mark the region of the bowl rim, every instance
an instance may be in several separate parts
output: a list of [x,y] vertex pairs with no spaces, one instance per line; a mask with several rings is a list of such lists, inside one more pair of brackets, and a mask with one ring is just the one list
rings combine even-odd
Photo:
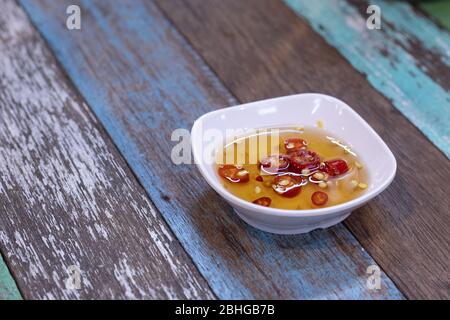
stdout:
[[[194,123],[191,130],[191,145],[195,163],[203,177],[207,182],[219,195],[232,204],[251,211],[256,211],[260,214],[282,217],[317,217],[339,212],[347,211],[358,208],[378,195],[388,187],[393,180],[395,176],[397,168],[397,162],[392,152],[384,141],[372,127],[352,108],[347,104],[341,100],[329,95],[318,93],[301,93],[256,101],[215,110],[204,114],[197,119]],[[202,161],[202,155],[197,154],[199,151],[194,142],[200,123],[208,117],[235,109],[257,107],[261,103],[273,102],[276,100],[280,100],[302,96],[308,96],[310,95],[327,99],[338,103],[343,106],[358,119],[367,131],[369,131],[385,150],[388,157],[393,164],[393,168],[390,174],[379,186],[356,198],[344,203],[329,207],[324,208],[295,210],[266,207],[251,203],[236,196],[224,188],[217,177],[213,177],[207,172],[206,168],[207,164]]]

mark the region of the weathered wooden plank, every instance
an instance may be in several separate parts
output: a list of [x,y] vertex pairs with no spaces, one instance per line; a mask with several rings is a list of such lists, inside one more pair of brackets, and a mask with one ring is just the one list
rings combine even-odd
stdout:
[[11,275],[1,255],[0,256],[0,300],[21,300],[22,298],[14,280]]
[[355,68],[367,76],[368,81],[387,98],[391,99],[394,106],[399,110],[450,158],[450,87],[450,34],[443,32],[433,22],[417,13],[406,1],[377,1],[376,4],[381,8],[382,30],[369,30],[366,26],[366,11],[370,1],[352,0],[346,1],[336,0],[313,2],[306,0],[286,0],[287,4],[300,15],[309,21],[312,27],[340,52]]
[[[165,223],[149,201],[145,193],[87,106],[67,81],[47,47],[22,10],[14,1],[0,0],[0,40],[0,212],[0,246],[25,297],[30,299],[77,298],[213,298],[211,291]],[[79,290],[66,286],[66,281],[76,270],[69,267],[74,265],[81,270]],[[76,276],[71,284],[76,288]]]
[[157,2],[176,27],[183,33],[235,95],[243,101],[248,101],[301,92],[322,92],[333,95],[347,102],[372,125],[392,149],[398,161],[398,172],[393,184],[382,194],[373,201],[353,214],[346,224],[359,241],[406,295],[411,298],[448,298],[450,294],[450,232],[450,200],[448,196],[448,187],[443,182],[450,179],[450,164],[447,158],[432,144],[380,94],[341,56],[313,31],[305,21],[299,18],[280,1],[255,0],[199,1],[161,1]]
[[233,214],[231,208],[208,187],[192,165],[175,166],[170,160],[171,148],[175,145],[170,140],[171,132],[177,128],[189,128],[198,116],[216,107],[237,103],[189,46],[163,17],[153,3],[136,0],[113,2],[102,1],[81,1],[84,32],[70,32],[58,27],[63,19],[61,6],[55,6],[53,1],[22,1],[24,6],[53,49],[68,73],[106,128],[155,203],[216,294],[221,298],[397,298],[402,297],[390,280],[382,272],[382,290],[371,290],[366,287],[366,268],[374,263],[349,232],[341,225],[326,231],[318,231],[302,236],[276,236],[258,231],[246,225]]

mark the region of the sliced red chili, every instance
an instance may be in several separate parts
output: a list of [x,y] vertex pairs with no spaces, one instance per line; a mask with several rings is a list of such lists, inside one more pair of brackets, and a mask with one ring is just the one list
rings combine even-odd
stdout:
[[261,170],[265,173],[272,175],[285,170],[289,167],[290,163],[289,159],[287,156],[281,155],[272,155],[267,157],[266,157],[260,161],[261,166]]
[[288,138],[284,140],[284,144],[285,148],[288,153],[301,150],[304,149],[306,149],[307,145],[307,143],[304,139],[298,138]]
[[221,177],[226,179],[231,182],[236,183],[241,183],[248,182],[249,180],[249,172],[243,168],[233,165],[222,165],[220,166],[219,167],[218,172]]
[[282,175],[278,176],[274,179],[272,183],[272,187],[274,191],[281,195],[285,197],[293,197],[299,194],[301,190],[301,186],[303,185],[303,178],[289,174],[285,174],[287,175]]
[[312,194],[311,199],[314,204],[318,206],[321,206],[325,204],[328,200],[328,196],[325,192],[319,191],[317,191]]
[[333,160],[325,161],[321,166],[320,170],[325,172],[331,176],[336,176],[341,175],[347,172],[348,172],[349,168],[347,163],[345,160],[341,159],[337,159]]
[[271,205],[271,200],[272,202],[271,198],[267,197],[263,197],[259,198],[253,201],[253,203],[259,205],[263,206],[268,207]]
[[296,170],[300,172],[304,169],[315,170],[313,169],[318,169],[320,164],[320,158],[315,152],[304,150],[299,150],[301,151],[297,151],[290,154],[290,160],[292,165]]

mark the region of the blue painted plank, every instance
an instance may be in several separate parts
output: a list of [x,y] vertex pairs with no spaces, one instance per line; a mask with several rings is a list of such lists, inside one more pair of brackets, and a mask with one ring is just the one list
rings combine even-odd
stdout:
[[369,30],[366,26],[366,20],[369,15],[364,14],[368,4],[360,1],[356,7],[348,1],[334,0],[325,1],[285,0],[286,4],[292,8],[297,14],[304,18],[359,71],[366,75],[372,86],[392,101],[395,107],[399,110],[416,126],[450,159],[450,35],[442,31],[431,21],[416,13],[406,1],[373,1],[381,8],[381,30]]
[[21,300],[22,298],[20,293],[13,278],[10,273],[1,255],[0,256],[0,300]]
[[242,223],[231,210],[204,182],[192,165],[174,166],[169,159],[171,149],[170,134],[175,128],[189,128],[199,115],[215,107],[237,103],[204,63],[164,18],[154,4],[136,0],[125,0],[115,3],[82,1],[82,31],[69,31],[63,27],[62,5],[56,7],[52,1],[22,0],[22,4],[50,45],[70,77],[104,126],[158,208],[217,296],[224,299],[249,298],[312,298],[321,299],[338,298],[361,299],[403,298],[391,280],[382,272],[382,290],[370,290],[366,285],[367,277],[366,268],[375,263],[343,225],[324,231],[318,231],[302,236],[277,236],[258,231]]

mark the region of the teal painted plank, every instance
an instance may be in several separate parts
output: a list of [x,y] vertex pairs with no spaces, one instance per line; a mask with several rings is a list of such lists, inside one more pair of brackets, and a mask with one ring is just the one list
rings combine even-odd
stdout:
[[242,223],[225,203],[214,194],[192,166],[175,166],[169,161],[170,150],[174,144],[170,142],[170,132],[177,128],[190,128],[193,122],[200,114],[212,110],[214,106],[237,103],[203,62],[164,18],[152,3],[135,0],[115,2],[113,6],[105,2],[81,1],[84,18],[81,32],[71,32],[62,27],[61,7],[54,7],[51,1],[22,0],[22,4],[50,45],[70,77],[98,117],[138,177],[151,198],[218,297],[226,299],[247,298],[309,298],[324,299],[337,298],[360,299],[404,298],[391,280],[382,272],[382,290],[367,289],[367,267],[375,263],[343,225],[324,231],[319,231],[301,236],[277,236],[258,231]]
[[0,256],[0,300],[21,300],[22,298],[20,293],[13,278],[9,272],[8,268],[5,263],[1,255]]
[[393,102],[394,106],[399,110],[416,126],[450,159],[450,35],[442,31],[433,23],[413,10],[409,4],[402,1],[375,1],[370,3],[379,5],[381,9],[381,30],[369,30],[366,26],[366,10],[368,3],[352,1],[357,7],[346,1],[337,0],[321,1],[297,0],[284,0],[299,15],[307,20],[311,26],[342,54],[356,69],[365,74],[372,85]]

